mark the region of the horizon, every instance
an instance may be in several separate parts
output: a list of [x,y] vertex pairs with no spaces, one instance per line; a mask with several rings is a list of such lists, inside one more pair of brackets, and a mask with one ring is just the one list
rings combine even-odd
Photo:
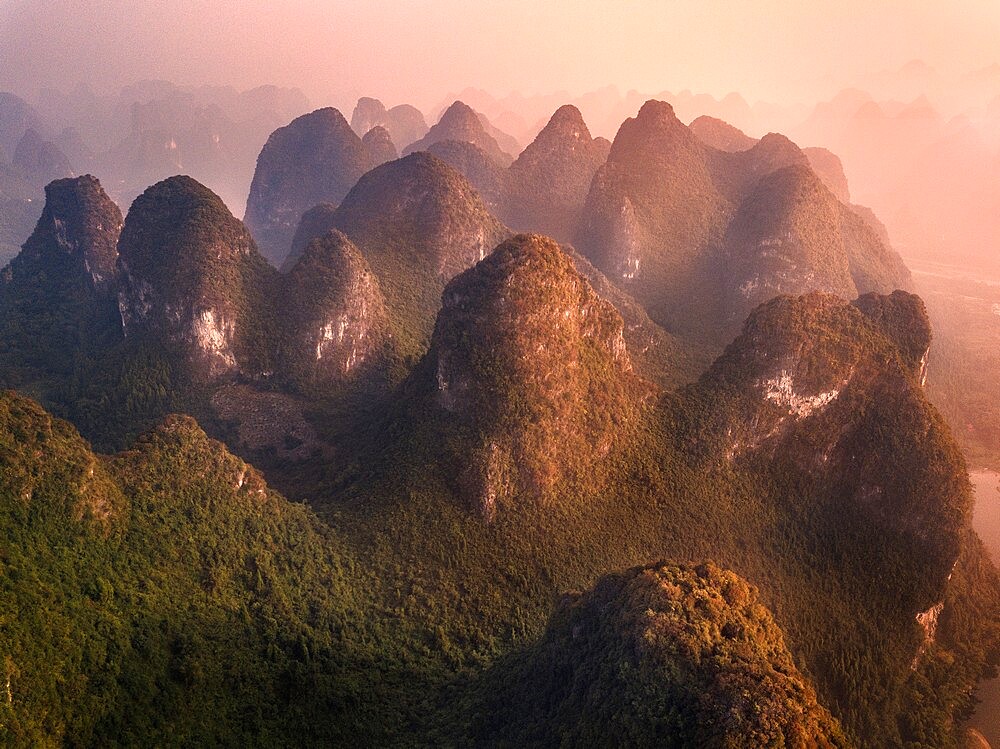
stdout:
[[389,104],[412,103],[430,114],[446,99],[472,86],[495,96],[577,95],[614,86],[621,94],[692,91],[721,99],[734,92],[749,102],[808,106],[846,89],[861,88],[876,98],[893,98],[909,86],[934,98],[928,86],[944,89],[976,73],[1000,70],[993,42],[1000,34],[1000,5],[982,0],[963,0],[960,7],[889,0],[875,5],[855,0],[821,8],[774,0],[719,11],[720,3],[632,1],[623,17],[619,6],[559,1],[539,7],[523,1],[465,6],[453,0],[423,6],[407,3],[363,3],[353,0],[332,4],[303,0],[274,9],[259,0],[241,3],[230,0],[206,8],[192,0],[137,4],[108,0],[84,4],[39,0],[0,1],[0,87],[31,96],[47,86],[67,93],[83,84],[102,94],[145,80],[167,80],[182,86],[230,85],[242,91],[265,85],[300,89],[314,105],[346,106],[364,94]]

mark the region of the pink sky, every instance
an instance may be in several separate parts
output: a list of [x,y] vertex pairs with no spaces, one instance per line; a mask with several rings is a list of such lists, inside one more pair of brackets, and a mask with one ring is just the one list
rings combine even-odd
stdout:
[[45,84],[67,89],[79,81],[105,89],[144,78],[165,78],[180,83],[229,83],[245,89],[264,82],[301,87],[315,103],[349,103],[358,92],[430,107],[448,92],[474,85],[502,95],[514,89],[528,93],[567,90],[574,94],[609,84],[646,91],[689,89],[721,95],[736,90],[749,99],[816,101],[840,87],[919,58],[945,73],[967,72],[995,62],[1000,31],[1000,3],[995,0],[521,0],[280,0],[0,0],[0,87],[25,90]]

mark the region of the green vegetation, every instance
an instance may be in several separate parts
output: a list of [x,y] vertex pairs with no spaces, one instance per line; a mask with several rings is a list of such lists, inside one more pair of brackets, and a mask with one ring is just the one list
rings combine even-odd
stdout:
[[[580,275],[580,265],[546,238],[518,236],[448,285],[432,337],[429,326],[445,276],[470,263],[468,237],[499,226],[466,199],[468,188],[433,157],[420,155],[371,173],[335,215],[370,232],[357,241],[386,294],[390,328],[401,348],[391,393],[360,385],[312,399],[314,426],[338,452],[269,467],[310,504],[292,504],[268,488],[255,470],[208,438],[190,417],[161,417],[170,409],[198,415],[214,433],[232,428],[211,420],[212,386],[192,372],[188,342],[162,336],[154,323],[122,340],[109,296],[90,292],[72,268],[0,291],[5,357],[0,380],[37,395],[107,448],[130,447],[112,458],[95,455],[74,429],[18,394],[0,395],[0,524],[0,739],[14,745],[431,745],[609,743],[620,734],[643,746],[677,730],[679,743],[800,745],[818,731],[832,745],[935,747],[954,745],[953,716],[968,708],[970,686],[1000,657],[1000,580],[968,526],[969,491],[963,458],[920,386],[920,355],[930,335],[920,300],[905,294],[847,303],[826,294],[779,298],[759,307],[717,363],[697,382],[663,394],[628,367],[625,323]],[[168,221],[156,210],[129,220],[121,245],[134,292],[146,292],[139,279],[177,301],[224,307],[246,323],[235,345],[247,392],[269,386],[250,380],[274,356],[276,288],[244,230],[194,183],[176,179],[158,186],[183,221]],[[436,199],[411,212],[361,211],[366,189],[396,175],[426,186],[426,171],[454,200],[442,221]],[[945,603],[932,640],[915,618]],[[435,226],[439,256],[415,243]],[[47,335],[65,327],[75,344],[62,349]],[[707,734],[691,720],[736,732]],[[595,588],[557,607],[559,595]],[[470,503],[469,468],[480,481]]]

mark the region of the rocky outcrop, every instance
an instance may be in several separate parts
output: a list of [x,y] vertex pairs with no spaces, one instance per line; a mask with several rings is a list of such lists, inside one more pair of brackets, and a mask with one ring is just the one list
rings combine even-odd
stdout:
[[388,313],[378,282],[358,250],[345,235],[335,230],[308,243],[304,252],[283,280],[285,307],[283,316],[284,328],[280,364],[283,375],[300,387],[351,380],[375,366],[388,341]]
[[718,451],[734,461],[763,461],[782,476],[798,476],[809,488],[801,493],[815,503],[810,512],[829,514],[830,521],[878,529],[885,543],[893,543],[919,572],[910,587],[899,592],[916,613],[938,601],[958,553],[960,533],[971,503],[961,456],[940,416],[927,402],[922,386],[922,364],[931,338],[926,313],[918,297],[900,292],[885,298],[870,294],[853,304],[828,294],[778,297],[760,306],[749,316],[742,332],[698,383],[713,408]]
[[471,143],[479,147],[501,167],[508,167],[514,158],[503,150],[495,138],[488,133],[477,113],[461,101],[456,101],[443,113],[439,121],[431,127],[424,137],[403,149],[404,155],[419,151],[427,150],[430,145],[442,141],[463,141]]
[[516,498],[541,499],[560,479],[592,467],[618,445],[636,406],[632,391],[636,384],[624,339],[622,319],[612,305],[599,297],[553,240],[537,235],[519,235],[497,247],[485,260],[453,280],[445,290],[424,374],[432,379],[431,388],[436,406],[475,436],[466,458],[468,467],[459,480],[463,494],[487,521]]
[[0,273],[0,338],[3,342],[3,359],[8,371],[31,371],[41,381],[70,376],[89,355],[107,356],[107,348],[122,337],[115,296],[117,245],[122,225],[121,212],[105,193],[97,179],[89,176],[57,180],[45,187],[46,201],[34,230],[17,255]]
[[610,144],[603,138],[592,138],[579,110],[570,104],[557,110],[535,139],[518,157],[510,167],[500,216],[514,230],[539,232],[565,242],[571,241],[575,235],[594,174],[609,156]]
[[[715,185],[704,146],[676,117],[671,106],[665,102],[647,101],[636,116],[625,121],[616,136],[606,163],[597,170],[589,191],[576,247],[610,277],[628,281],[647,305],[654,303],[654,296],[668,295],[687,286],[707,247],[724,233],[728,203]],[[651,287],[645,294],[639,285]]]
[[34,232],[25,244],[19,256],[11,265],[9,271],[11,278],[18,279],[35,274],[51,274],[61,267],[88,280],[95,290],[105,290],[115,279],[118,241],[122,226],[122,216],[120,211],[107,195],[96,178],[90,175],[56,180],[45,187],[46,202]]
[[849,745],[838,723],[818,701],[815,689],[798,670],[781,631],[756,588],[736,574],[712,564],[688,565],[661,562],[604,576],[589,591],[563,595],[540,641],[513,663],[503,665],[501,693],[489,696],[483,710],[509,716],[499,742],[514,745],[617,745],[623,742],[640,746],[656,744],[662,736],[679,746],[746,747],[845,747]]
[[275,336],[268,326],[273,317],[268,311],[275,272],[267,266],[245,226],[231,215],[218,196],[189,177],[172,177],[147,189],[131,206],[119,241],[119,308],[126,337],[150,336],[159,343],[177,346],[196,375],[210,378],[241,373],[252,377],[270,370],[270,346]]
[[294,231],[303,212],[321,202],[339,203],[361,176],[374,166],[375,157],[336,109],[325,108],[300,117],[271,134],[258,158],[247,204],[245,221],[267,259],[278,267],[287,255]]

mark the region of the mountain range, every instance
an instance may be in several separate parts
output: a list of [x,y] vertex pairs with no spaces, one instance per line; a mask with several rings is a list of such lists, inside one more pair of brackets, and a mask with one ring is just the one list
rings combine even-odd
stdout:
[[169,176],[142,190],[124,216],[93,175],[52,180],[35,230],[0,279],[0,505],[6,540],[0,552],[5,617],[1,617],[0,737],[12,744],[448,745],[957,746],[974,686],[1000,654],[1000,576],[970,526],[971,494],[963,453],[925,391],[933,327],[907,269],[869,213],[852,205],[835,157],[770,133],[758,141],[716,121],[683,125],[668,102],[648,100],[610,142],[592,136],[578,109],[562,105],[519,155],[460,100],[419,137],[413,112],[364,99],[349,122],[332,107],[301,116],[273,132],[260,152],[243,223],[217,194],[191,176]]

